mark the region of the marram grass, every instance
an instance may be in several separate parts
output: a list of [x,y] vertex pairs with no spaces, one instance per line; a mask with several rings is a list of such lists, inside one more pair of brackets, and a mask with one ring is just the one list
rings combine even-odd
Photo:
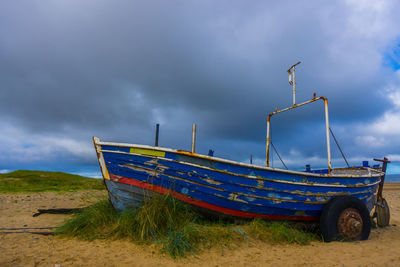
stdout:
[[139,243],[156,243],[160,245],[160,250],[169,254],[173,257],[183,257],[189,254],[193,254],[205,249],[217,246],[232,247],[251,240],[259,240],[275,244],[283,243],[308,244],[312,241],[317,239],[316,235],[299,229],[292,224],[285,222],[266,222],[258,219],[239,225],[220,220],[216,221],[208,220],[192,210],[192,207],[169,196],[154,195],[151,199],[147,200],[143,206],[134,210],[119,213],[114,210],[108,200],[102,200],[77,214],[56,230],[60,236],[75,237],[85,240],[104,239],[127,239]]
[[298,227],[296,227],[296,223],[291,223],[284,221],[285,222],[275,221],[271,222],[258,219],[254,219],[256,220],[251,221],[247,227],[247,233],[254,238],[263,241],[268,241],[275,244],[284,243],[307,245],[312,241],[316,240],[317,236],[309,232],[302,230]]
[[84,177],[76,175],[60,172],[37,171],[25,170],[19,170],[8,173],[0,174],[0,193],[12,193],[21,192],[25,193],[50,191],[63,192],[74,192],[78,190],[106,190],[102,180]]

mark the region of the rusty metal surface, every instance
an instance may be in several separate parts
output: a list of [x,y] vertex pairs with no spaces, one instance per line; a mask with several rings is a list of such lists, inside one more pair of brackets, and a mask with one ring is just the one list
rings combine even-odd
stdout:
[[289,85],[290,83],[293,87],[293,104],[294,106],[296,101],[295,98],[296,90],[295,85],[296,87],[295,76],[295,67],[301,63],[300,61],[290,67],[287,71],[289,75]]
[[348,208],[344,210],[343,210],[339,217],[337,225],[339,235],[345,240],[350,241],[360,240],[362,233],[363,225],[363,221],[361,215],[357,209],[353,208]]
[[193,124],[192,129],[192,136],[191,151],[193,153],[195,153],[195,149],[196,137],[196,124]]

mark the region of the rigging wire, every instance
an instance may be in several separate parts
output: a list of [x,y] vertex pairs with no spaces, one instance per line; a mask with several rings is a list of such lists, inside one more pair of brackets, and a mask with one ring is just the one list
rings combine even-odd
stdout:
[[339,144],[333,133],[333,132],[330,126],[329,127],[330,133],[332,134],[332,138],[333,137],[335,142],[338,147],[340,152],[348,167],[349,169],[350,167],[350,166],[340,146],[339,145]]
[[270,142],[272,146],[272,147],[282,163],[287,170],[288,170],[288,168],[284,162],[283,161],[276,149],[271,140],[270,141]]

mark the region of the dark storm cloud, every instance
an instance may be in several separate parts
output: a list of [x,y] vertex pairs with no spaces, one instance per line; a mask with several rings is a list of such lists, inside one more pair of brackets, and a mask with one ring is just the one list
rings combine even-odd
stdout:
[[[332,123],[337,122],[339,130],[341,126],[373,121],[386,112],[391,103],[381,92],[394,70],[384,68],[381,61],[384,52],[400,34],[395,26],[397,7],[363,6],[350,2],[331,3],[321,6],[318,1],[270,3],[263,1],[123,1],[58,1],[54,2],[28,1],[24,3],[12,1],[0,4],[0,119],[27,133],[65,138],[85,143],[91,135],[99,135],[110,140],[152,144],[154,123],[161,122],[161,145],[189,148],[191,123],[199,124],[199,150],[205,154],[209,148],[216,148],[221,155],[240,160],[252,153],[262,158],[264,150],[266,115],[276,107],[281,108],[291,105],[291,89],[287,81],[286,69],[298,60],[303,60],[297,71],[298,102],[309,99],[315,91],[329,98]],[[308,112],[293,113],[283,116],[283,121],[273,118],[274,136],[283,152],[288,155],[293,148],[301,148],[306,155],[324,155],[324,151],[317,152],[324,143],[322,104],[305,109]],[[353,137],[343,136],[343,143],[351,144]],[[296,138],[294,145],[284,141]]]

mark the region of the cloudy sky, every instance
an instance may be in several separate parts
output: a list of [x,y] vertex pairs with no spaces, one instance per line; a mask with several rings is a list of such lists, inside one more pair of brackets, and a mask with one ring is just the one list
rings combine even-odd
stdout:
[[[391,167],[391,173],[400,173],[400,18],[400,3],[396,1],[327,1],[322,6],[320,1],[115,1],[96,0],[22,1],[5,1],[0,2],[0,170],[29,169],[59,170],[92,173],[98,171],[97,161],[91,140],[91,136],[99,136],[102,140],[153,145],[155,124],[160,122],[160,146],[190,150],[192,124],[196,122],[198,129],[196,152],[206,153],[213,148],[216,156],[248,163],[251,153],[257,165],[265,163],[266,116],[276,108],[284,108],[292,105],[292,93],[286,72],[287,68],[298,61],[302,61],[296,72],[297,102],[309,100],[314,92],[329,99],[329,111],[331,126],[351,164],[360,165],[363,160],[386,156],[395,162]],[[326,168],[326,157],[323,104],[318,102],[301,109],[272,117],[272,139],[284,161],[291,169],[301,169],[306,164]],[[333,161],[335,167],[345,166],[332,139]],[[281,166],[275,154],[274,167]]]

